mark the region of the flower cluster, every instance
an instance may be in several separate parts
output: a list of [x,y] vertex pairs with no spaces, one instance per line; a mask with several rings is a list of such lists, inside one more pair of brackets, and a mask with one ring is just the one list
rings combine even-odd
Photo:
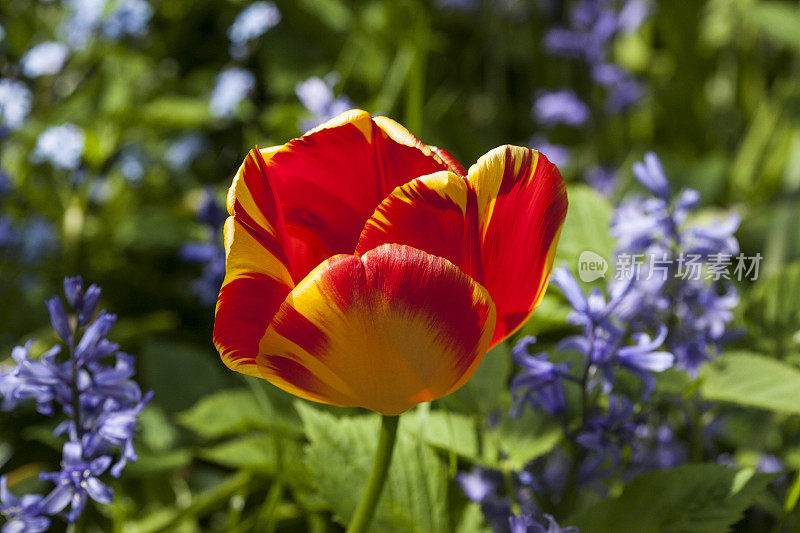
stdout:
[[206,237],[204,241],[196,241],[185,244],[181,250],[181,256],[183,260],[203,265],[202,275],[193,284],[193,289],[204,305],[213,305],[217,298],[225,273],[225,253],[219,239],[227,215],[215,198],[212,189],[204,189],[200,203],[197,209],[197,219],[205,227]]
[[594,82],[606,88],[608,92],[606,103],[609,110],[616,112],[621,111],[629,107],[641,97],[641,89],[638,82],[624,69],[609,60],[609,47],[615,36],[632,32],[639,28],[649,14],[648,4],[643,0],[627,0],[621,8],[617,9],[613,0],[583,0],[574,4],[571,8],[567,27],[554,28],[545,33],[544,46],[551,55],[580,60],[587,66]]
[[[611,113],[619,113],[629,108],[641,98],[643,91],[639,82],[627,71],[610,58],[611,44],[616,37],[636,31],[649,15],[648,3],[643,0],[628,0],[619,8],[614,0],[582,0],[571,5],[566,27],[552,27],[544,36],[544,46],[550,55],[581,61],[584,71],[590,73],[592,83],[604,88],[606,96],[605,108]],[[540,91],[536,96],[532,111],[533,118],[543,127],[552,128],[561,125],[577,128],[586,126],[593,118],[588,104],[573,89],[564,89]],[[615,173],[605,167],[592,165],[585,170],[585,180],[605,195],[613,191]],[[530,144],[562,164],[567,164],[571,158],[570,150],[564,146],[552,143],[540,134],[531,138]]]
[[[565,265],[554,270],[551,281],[563,294],[571,308],[567,321],[582,331],[558,342],[554,355],[549,352],[531,353],[537,339],[525,337],[512,349],[513,358],[520,370],[511,383],[513,401],[512,416],[517,416],[528,406],[559,418],[569,445],[530,463],[523,471],[513,473],[515,501],[549,501],[556,506],[570,484],[592,485],[603,491],[602,481],[623,466],[622,474],[627,477],[646,470],[669,468],[685,462],[689,453],[671,425],[646,407],[656,384],[655,375],[675,366],[695,375],[701,364],[712,357],[726,337],[726,327],[739,300],[731,282],[721,277],[685,277],[674,271],[668,276],[626,275],[609,278],[607,292],[593,287],[587,295]],[[739,246],[734,234],[740,220],[734,214],[702,225],[691,220],[692,211],[700,200],[698,192],[687,189],[674,196],[657,155],[650,153],[632,167],[635,176],[651,195],[632,197],[621,202],[612,219],[611,232],[616,240],[615,255],[657,255],[671,260],[684,254],[710,258],[720,254],[735,255]],[[510,513],[512,495],[499,495],[498,471],[478,470],[458,477],[468,498],[480,502],[485,515],[496,530],[506,530],[504,524]],[[619,390],[620,372],[634,376],[641,384],[641,406]],[[565,388],[571,383],[577,386],[581,401],[575,410],[569,408]],[[570,364],[568,354],[578,352],[582,365]],[[536,506],[525,513],[542,511]],[[577,423],[569,417],[577,411]],[[646,262],[633,268],[647,268]]]
[[15,365],[0,372],[0,394],[3,410],[14,409],[22,403],[33,400],[39,413],[54,417],[59,410],[66,419],[55,428],[55,435],[66,435],[60,471],[40,474],[41,479],[53,482],[56,486],[47,496],[29,495],[17,498],[6,489],[6,476],[0,477],[0,512],[7,521],[3,531],[37,532],[46,530],[51,522],[49,518],[67,509],[66,517],[74,522],[82,512],[89,499],[102,503],[111,503],[114,492],[99,477],[106,474],[119,478],[127,463],[137,460],[133,442],[137,417],[152,396],[152,392],[143,395],[138,384],[133,379],[135,358],[118,350],[119,346],[106,338],[117,318],[104,310],[96,313],[101,292],[99,287],[92,285],[85,289],[79,276],[64,279],[64,293],[72,315],[68,314],[63,302],[58,296],[46,301],[52,325],[62,342],[35,359],[30,353],[32,341],[13,349],[12,356]]
[[[689,218],[699,201],[699,193],[691,189],[685,189],[673,196],[660,161],[654,153],[647,153],[643,162],[635,164],[633,168],[635,177],[653,196],[635,197],[623,201],[612,220],[611,231],[617,242],[616,254],[640,254],[662,258],[680,265],[675,259],[681,257],[699,257],[708,263],[718,256],[733,256],[739,252],[738,242],[734,235],[741,219],[735,214],[715,218],[705,223],[690,223]],[[630,300],[639,303],[627,315],[641,322],[662,322],[670,325],[665,345],[676,356],[676,365],[695,376],[702,364],[713,357],[727,338],[726,326],[733,318],[732,310],[739,304],[738,293],[731,282],[722,277],[681,276],[679,271],[666,278],[655,277],[634,283]]]
[[[512,475],[509,483],[499,471],[476,467],[469,472],[460,472],[456,477],[457,482],[468,499],[480,505],[484,516],[493,531],[507,533],[577,533],[578,529],[573,527],[561,528],[551,515],[538,511],[533,499],[528,495],[532,481],[531,475],[525,471]],[[509,490],[513,491],[515,500],[519,502],[519,516],[512,511],[510,496],[505,493]]]

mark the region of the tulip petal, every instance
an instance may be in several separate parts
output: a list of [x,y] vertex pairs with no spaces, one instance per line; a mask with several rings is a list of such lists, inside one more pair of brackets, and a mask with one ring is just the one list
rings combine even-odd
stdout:
[[543,154],[531,149],[512,146],[503,146],[490,151],[469,169],[468,180],[472,189],[476,191],[481,222],[481,253],[484,270],[483,282],[496,304],[500,316],[494,338],[496,342],[512,334],[530,317],[543,297],[551,273],[560,231],[566,216],[568,203],[565,183],[558,170]]
[[538,152],[525,148],[505,146],[491,151],[470,168],[466,181],[453,174],[441,172],[419,178],[398,188],[382,202],[364,228],[355,252],[359,255],[385,243],[410,245],[431,254],[447,258],[488,289],[496,306],[498,317],[492,344],[496,344],[519,328],[535,310],[544,293],[551,271],[560,229],[566,216],[567,202],[565,184],[556,167]]
[[353,110],[341,115],[289,143],[266,156],[266,178],[274,189],[282,207],[288,239],[287,249],[296,283],[323,260],[333,255],[353,252],[364,224],[379,203],[397,186],[419,176],[442,170],[463,168],[447,153],[424,144],[394,121],[380,117],[374,119],[365,111]]
[[234,217],[229,217],[225,223],[226,274],[216,306],[213,340],[225,364],[232,369],[251,375],[260,375],[255,365],[259,342],[281,303],[294,287],[294,283],[286,265],[247,228]]
[[373,249],[362,256],[340,255],[330,258],[310,273],[286,298],[261,342],[258,363],[262,377],[293,394],[310,400],[342,406],[360,406],[385,414],[400,414],[419,402],[434,400],[456,390],[471,377],[489,346],[495,323],[495,309],[487,291],[450,262],[407,246],[387,245]]

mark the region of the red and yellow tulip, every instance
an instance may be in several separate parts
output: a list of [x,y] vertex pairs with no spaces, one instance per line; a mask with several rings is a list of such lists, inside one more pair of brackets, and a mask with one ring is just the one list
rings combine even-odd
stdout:
[[235,176],[226,201],[230,216],[225,225],[226,275],[217,303],[213,340],[225,364],[238,372],[260,377],[301,398],[341,406],[361,406],[386,415],[397,415],[419,403],[440,398],[458,389],[471,377],[487,351],[517,330],[533,313],[545,292],[567,206],[565,184],[556,167],[535,150],[512,146],[497,147],[479,159],[468,171],[445,151],[424,144],[395,121],[354,109],[281,146],[250,152]]

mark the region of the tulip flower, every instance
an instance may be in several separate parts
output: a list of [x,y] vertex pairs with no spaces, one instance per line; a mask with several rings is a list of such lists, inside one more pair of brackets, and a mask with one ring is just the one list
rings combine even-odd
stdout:
[[517,330],[534,311],[545,291],[567,205],[565,185],[556,167],[535,150],[512,146],[497,147],[479,159],[468,172],[446,151],[424,144],[396,122],[353,109],[284,145],[250,152],[234,178],[227,197],[228,218],[225,226],[226,276],[217,302],[214,341],[225,365],[238,372],[259,377],[301,398],[341,406],[359,406],[387,415],[398,415],[419,403],[434,400],[455,391],[471,377],[487,351]]
[[364,407],[384,415],[373,471],[349,532],[366,530],[389,465],[399,415],[419,403],[434,400],[455,391],[470,379],[488,350],[516,331],[533,313],[545,292],[567,206],[566,187],[556,167],[536,150],[504,145],[482,156],[468,171],[445,151],[425,144],[396,122],[353,109],[282,146],[251,150],[234,178],[227,197],[228,218],[225,225],[226,274],[217,302],[213,340],[225,364],[233,370],[263,379],[301,398],[334,405]]

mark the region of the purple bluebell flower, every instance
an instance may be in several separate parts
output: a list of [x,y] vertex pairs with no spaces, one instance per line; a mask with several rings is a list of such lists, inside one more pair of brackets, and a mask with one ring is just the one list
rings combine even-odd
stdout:
[[663,199],[668,199],[670,196],[670,191],[669,184],[659,158],[652,152],[647,152],[644,157],[644,162],[637,162],[633,164],[633,172],[639,182],[655,195]]
[[[93,319],[101,292],[97,286],[91,285],[85,291],[81,277],[68,277],[63,281],[66,301],[76,318],[70,318],[61,299],[56,297],[47,302],[53,326],[67,347],[66,354],[59,359],[61,345],[55,346],[36,359],[29,356],[31,342],[12,351],[15,366],[0,372],[0,395],[3,409],[11,409],[28,400],[35,400],[39,413],[52,416],[57,405],[67,418],[55,428],[55,436],[66,434],[69,440],[64,446],[61,471],[42,474],[41,478],[55,483],[56,487],[44,498],[38,497],[40,514],[54,515],[69,507],[67,516],[72,522],[80,515],[89,499],[102,503],[110,503],[114,493],[98,478],[110,470],[110,475],[117,477],[128,463],[137,459],[133,441],[137,418],[152,396],[152,391],[144,395],[134,379],[135,357],[118,351],[119,345],[105,339],[117,317],[103,310]],[[13,524],[23,524],[13,515]],[[11,511],[2,509],[7,518]],[[120,458],[111,466],[116,455]]]
[[32,156],[34,162],[48,161],[55,167],[74,171],[79,165],[84,151],[85,135],[81,129],[70,123],[64,124],[47,129],[38,137]]
[[608,407],[605,413],[597,414],[588,419],[575,439],[575,441],[589,451],[589,456],[582,466],[580,474],[583,481],[598,475],[606,461],[610,461],[612,466],[618,466],[623,462],[622,449],[629,446],[635,448],[637,446],[636,431],[640,423],[635,414],[632,402],[623,396],[610,395],[608,399]]
[[550,143],[546,138],[540,135],[533,135],[529,141],[529,146],[537,150],[546,156],[548,160],[560,168],[567,166],[570,163],[572,156],[570,149],[565,146]]
[[196,211],[198,220],[206,227],[206,240],[189,242],[181,248],[180,255],[184,261],[201,264],[203,268],[200,277],[193,282],[192,289],[204,305],[213,305],[216,300],[225,275],[225,253],[219,239],[226,214],[215,198],[212,189],[204,189],[201,201]]
[[303,120],[299,126],[304,130],[309,130],[327,121],[354,107],[347,96],[336,97],[333,90],[338,78],[338,74],[332,73],[323,79],[315,76],[297,84],[295,88],[295,93],[304,107],[312,113],[312,118]]
[[229,118],[234,116],[240,103],[255,87],[256,80],[254,75],[250,71],[237,67],[230,67],[220,72],[217,76],[216,83],[209,104],[209,108],[212,115],[218,118]]
[[512,350],[513,361],[523,369],[513,379],[511,387],[517,409],[515,411],[521,410],[525,404],[529,404],[535,408],[541,408],[551,414],[559,414],[565,410],[566,404],[562,381],[564,377],[568,375],[568,367],[567,363],[555,364],[549,361],[547,352],[534,355],[529,355],[529,348],[537,341],[534,337],[526,336]]
[[39,533],[47,531],[50,527],[50,520],[43,514],[42,505],[43,496],[33,494],[16,497],[7,489],[7,476],[0,476],[0,514],[7,520],[0,532],[5,533]]
[[12,129],[19,128],[25,121],[31,109],[33,97],[27,86],[22,82],[7,78],[2,78],[0,81],[0,124]]
[[580,126],[586,123],[589,118],[589,109],[587,105],[579,99],[573,91],[569,90],[562,90],[558,91],[543,92],[538,95],[534,104],[533,113],[534,118],[542,124],[551,126],[563,123],[570,126]]
[[632,474],[650,470],[660,470],[672,468],[685,463],[688,457],[687,446],[677,438],[670,424],[662,423],[655,426],[647,424],[641,424],[636,429],[636,437],[639,442],[632,459],[633,467]]
[[530,515],[523,514],[519,516],[512,514],[509,518],[510,533],[578,533],[578,529],[574,527],[570,527],[562,528],[550,514],[544,514],[543,517],[546,523],[538,522]]
[[111,456],[101,456],[87,462],[83,455],[83,449],[80,443],[71,441],[64,444],[63,451],[63,457],[60,471],[39,474],[41,479],[53,482],[56,486],[50,494],[46,496],[42,502],[42,507],[46,514],[55,515],[69,506],[71,510],[66,514],[70,522],[74,522],[83,511],[88,500],[91,499],[99,503],[108,504],[113,501],[113,490],[98,479],[109,467],[112,461]]
[[[632,296],[639,301],[638,316],[674,324],[664,344],[675,357],[676,364],[694,376],[703,363],[714,356],[724,338],[727,325],[733,318],[732,311],[739,302],[738,293],[727,278],[724,267],[739,250],[738,242],[734,234],[741,220],[734,214],[710,223],[686,223],[690,213],[698,204],[699,194],[689,188],[672,197],[667,178],[657,156],[651,152],[645,156],[645,162],[634,164],[634,176],[657,198],[634,197],[623,201],[612,218],[611,233],[617,240],[616,256],[619,264],[621,258],[639,255],[651,264],[641,268],[644,278],[638,276]],[[660,280],[653,277],[656,257],[669,266]],[[718,278],[703,276],[703,268],[709,269],[713,266],[718,272]]]
[[38,45],[29,50],[21,59],[21,68],[24,75],[30,78],[35,78],[41,76],[58,74],[62,69],[67,60],[69,53],[67,46],[62,43],[54,41],[50,41]]
[[613,194],[617,186],[617,173],[615,170],[601,166],[592,166],[587,168],[584,174],[585,179],[588,184],[597,191],[604,196],[609,197]]

